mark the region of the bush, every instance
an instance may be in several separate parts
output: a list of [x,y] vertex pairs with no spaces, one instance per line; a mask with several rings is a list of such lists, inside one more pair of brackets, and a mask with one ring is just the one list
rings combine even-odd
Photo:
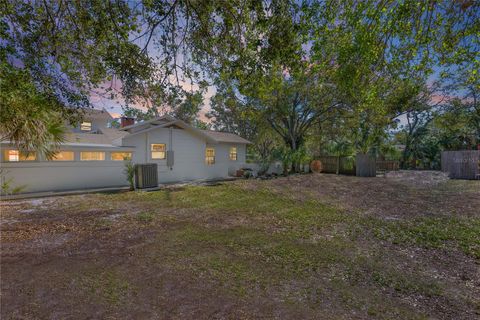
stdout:
[[125,174],[130,187],[130,189],[132,192],[135,188],[134,180],[135,172],[135,166],[131,160],[128,160],[125,164],[124,174]]
[[6,175],[9,172],[3,169],[0,169],[0,194],[5,195],[10,195],[22,192],[26,187],[25,185],[24,185],[13,187],[13,178],[7,178]]
[[252,171],[248,170],[245,170],[243,174],[243,177],[246,179],[248,179],[252,177],[253,175]]

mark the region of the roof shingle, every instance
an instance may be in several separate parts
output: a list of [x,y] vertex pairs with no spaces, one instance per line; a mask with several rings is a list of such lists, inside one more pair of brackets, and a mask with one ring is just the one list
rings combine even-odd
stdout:
[[200,130],[209,136],[213,139],[219,142],[236,143],[244,144],[248,144],[252,143],[250,141],[243,138],[238,135],[233,133],[217,131],[207,130]]

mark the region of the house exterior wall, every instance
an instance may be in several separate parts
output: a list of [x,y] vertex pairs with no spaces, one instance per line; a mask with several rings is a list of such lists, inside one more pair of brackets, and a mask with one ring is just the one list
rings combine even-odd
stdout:
[[[135,147],[136,151],[133,158],[133,163],[157,163],[158,167],[158,175],[159,183],[163,183],[204,179],[211,179],[226,178],[240,166],[244,165],[246,157],[245,145],[241,144],[230,144],[226,143],[208,144],[204,138],[197,136],[186,130],[180,129],[159,128],[148,132],[142,133],[132,136],[128,136],[123,139],[123,145]],[[154,143],[161,143],[166,144],[166,150],[173,150],[174,154],[174,164],[171,168],[167,166],[166,160],[159,160],[151,159],[150,145]],[[215,164],[209,166],[205,162],[205,150],[207,146],[215,148]],[[237,161],[233,161],[229,160],[230,146],[237,146]],[[170,129],[172,136],[170,140]]]
[[84,118],[84,120],[80,122],[77,126],[73,127],[68,124],[66,124],[67,128],[72,132],[79,133],[86,132],[81,130],[81,122],[85,121],[86,122],[91,122],[92,127],[90,131],[95,131],[109,126],[113,119],[110,115],[106,115],[106,114],[101,116],[97,115],[90,115],[87,113]]
[[[2,143],[0,155],[3,179],[12,179],[12,187],[25,186],[21,192],[37,192],[75,190],[94,188],[128,186],[127,180],[123,172],[125,165],[124,161],[110,161],[111,152],[132,152],[132,162],[137,163],[157,163],[159,183],[214,179],[225,178],[234,174],[237,169],[245,166],[246,158],[246,146],[242,144],[221,143],[209,144],[204,138],[184,129],[159,128],[148,132],[125,137],[122,141],[122,147],[82,146],[65,146],[60,149],[64,151],[75,151],[75,161],[48,161],[39,157],[34,161],[5,162],[3,158],[3,150],[11,147]],[[150,147],[152,143],[166,143],[166,150],[174,150],[174,164],[171,168],[167,166],[167,160],[157,160],[151,159]],[[105,160],[95,161],[80,161],[80,151],[100,151],[105,152]],[[215,148],[215,164],[207,165],[205,161],[205,150],[207,146]],[[229,160],[230,147],[237,146],[237,161]],[[170,131],[172,135],[170,140]]]
[[[58,191],[108,187],[116,187],[129,185],[123,172],[125,163],[122,161],[110,161],[111,152],[118,151],[126,151],[131,152],[131,150],[112,150],[95,147],[83,147],[79,148],[62,148],[62,151],[75,151],[75,161],[49,161],[40,158],[34,161],[10,162],[1,162],[2,174],[2,179],[11,180],[12,187],[23,186],[22,193],[31,192]],[[100,151],[105,152],[105,160],[99,161],[80,161],[80,151]],[[2,158],[4,149],[9,147],[2,145]]]
[[[226,145],[226,158],[228,162],[228,174],[231,176],[235,176],[237,170],[246,167],[246,145],[244,144],[222,143],[222,145]],[[235,161],[229,159],[230,153],[230,147],[236,147],[237,149],[237,160]]]

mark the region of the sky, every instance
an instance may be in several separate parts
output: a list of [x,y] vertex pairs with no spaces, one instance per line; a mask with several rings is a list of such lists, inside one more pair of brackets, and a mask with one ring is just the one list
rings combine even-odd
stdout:
[[[122,114],[122,108],[125,104],[124,100],[120,97],[115,99],[112,99],[105,94],[102,94],[104,91],[100,89],[93,91],[91,91],[90,98],[91,103],[95,109],[104,109],[108,111],[114,118],[119,118]],[[205,121],[209,120],[205,115],[210,109],[210,99],[216,93],[215,87],[209,86],[206,91],[204,95],[204,106],[199,113],[200,120]],[[193,86],[189,83],[184,82],[180,82],[180,85],[186,90],[199,89],[196,85]],[[113,84],[109,82],[103,84],[104,87],[112,85],[116,91],[119,91],[121,86],[120,81]],[[142,110],[146,110],[146,107],[140,104],[134,105],[129,105]]]
[[[112,99],[101,92],[92,92],[90,96],[90,101],[95,108],[100,109],[104,108],[115,117],[119,117],[122,112],[122,105],[126,105],[122,99]],[[210,99],[215,93],[215,87],[209,86],[204,96],[204,106],[200,112],[199,116],[203,121],[207,120],[205,114],[210,110]],[[161,55],[153,40],[147,48],[150,57],[159,57]],[[135,43],[140,47],[145,47],[147,39],[144,37],[135,40]],[[439,75],[439,70],[435,70],[435,71],[427,82],[431,83],[437,79]],[[191,83],[181,82],[179,83],[184,89],[189,90],[191,89]],[[135,105],[129,105],[141,109],[146,109],[146,107],[140,104]],[[183,57],[180,52],[177,57],[177,61],[183,61]],[[441,99],[441,97],[434,96],[433,100]],[[117,83],[117,90],[119,91],[121,84]],[[403,124],[403,117],[399,119]],[[154,39],[160,35],[154,35]],[[431,101],[434,103],[438,101]]]

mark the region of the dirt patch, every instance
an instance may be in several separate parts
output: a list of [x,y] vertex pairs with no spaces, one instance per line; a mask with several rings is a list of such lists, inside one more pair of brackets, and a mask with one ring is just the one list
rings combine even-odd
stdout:
[[448,174],[444,172],[438,171],[421,171],[403,170],[398,171],[390,171],[385,174],[385,178],[394,181],[407,184],[414,187],[422,186],[423,187],[436,186],[449,180]]
[[[474,227],[480,224],[480,183],[473,181],[453,181],[434,176],[429,183],[417,183],[415,179],[425,179],[425,173],[405,174],[374,178],[362,178],[321,174],[301,175],[271,180],[240,180],[213,186],[181,186],[154,192],[133,192],[118,194],[97,194],[5,202],[1,202],[1,319],[61,319],[68,318],[139,319],[143,318],[186,319],[372,319],[399,318],[476,319],[480,314],[480,262],[474,253],[480,242]],[[408,222],[418,220],[420,224],[411,226]]]
[[238,183],[248,189],[263,187],[300,200],[310,199],[314,198],[321,202],[340,206],[349,211],[375,215],[389,219],[401,219],[422,216],[439,216],[443,215],[480,216],[480,181],[459,181],[448,180],[442,172],[421,171],[390,173],[386,177],[366,178],[328,174],[318,174],[300,175],[266,181],[262,185],[255,182],[243,181]]

